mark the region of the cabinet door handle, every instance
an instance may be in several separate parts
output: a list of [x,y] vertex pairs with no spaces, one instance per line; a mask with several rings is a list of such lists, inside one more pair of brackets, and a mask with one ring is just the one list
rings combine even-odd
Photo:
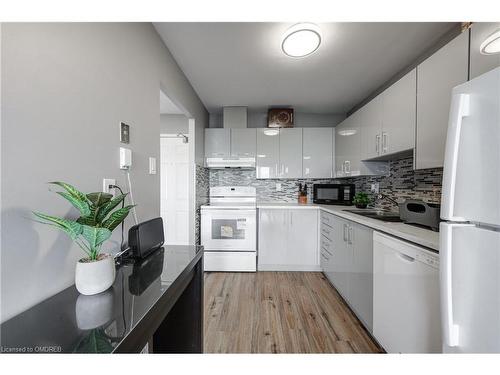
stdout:
[[292,227],[293,223],[293,212],[290,212],[290,224]]
[[276,162],[275,167],[275,177],[278,177],[278,165]]
[[347,236],[348,236],[347,232],[348,228],[347,224],[343,224],[343,239],[345,243],[347,240]]
[[380,144],[380,134],[377,134],[375,138],[376,138],[375,145],[375,151],[377,155],[379,154]]
[[348,233],[348,243],[351,244],[353,243],[353,227],[351,226],[349,226]]
[[388,149],[388,137],[386,132],[383,132],[382,135],[382,153],[386,153]]

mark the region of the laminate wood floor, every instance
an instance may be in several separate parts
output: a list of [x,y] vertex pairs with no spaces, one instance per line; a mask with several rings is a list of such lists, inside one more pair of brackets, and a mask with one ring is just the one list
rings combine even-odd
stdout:
[[268,272],[246,273],[222,273],[213,272],[205,274],[205,312],[204,353],[378,353],[382,351],[369,335],[322,273],[318,272]]

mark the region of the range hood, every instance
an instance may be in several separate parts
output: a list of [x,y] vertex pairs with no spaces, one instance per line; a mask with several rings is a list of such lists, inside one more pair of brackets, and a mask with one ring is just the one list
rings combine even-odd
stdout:
[[[245,156],[240,156],[238,157],[212,157],[206,158],[206,167],[217,169],[232,168],[253,169],[256,165],[256,161],[255,157]],[[247,107],[239,106],[232,106],[230,107],[223,107],[223,128],[232,131],[235,129],[247,129]]]
[[206,167],[215,169],[236,168],[240,168],[251,169],[255,168],[256,163],[254,157],[241,157],[237,158],[206,158]]

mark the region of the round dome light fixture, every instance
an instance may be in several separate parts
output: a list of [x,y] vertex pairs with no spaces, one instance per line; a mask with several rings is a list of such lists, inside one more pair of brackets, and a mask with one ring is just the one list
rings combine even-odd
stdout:
[[283,51],[287,56],[294,57],[304,57],[310,55],[318,49],[321,43],[321,34],[320,29],[317,25],[310,23],[300,23],[294,25],[287,30],[284,35],[282,40],[281,47]]
[[495,54],[500,53],[500,29],[497,29],[497,30],[487,37],[480,46],[480,53],[486,55],[491,55]]

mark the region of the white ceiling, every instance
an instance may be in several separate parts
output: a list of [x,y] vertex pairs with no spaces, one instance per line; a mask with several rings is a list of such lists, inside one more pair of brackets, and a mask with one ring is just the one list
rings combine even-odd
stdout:
[[184,114],[164,93],[160,90],[160,114]]
[[297,111],[315,113],[344,113],[357,104],[428,48],[453,27],[453,23],[326,23],[318,24],[322,32],[322,43],[318,51],[306,58],[290,58],[283,54],[280,47],[282,33],[293,24],[287,23],[154,23],[155,27],[210,113],[218,112],[222,106],[235,105],[246,105],[251,110],[265,110],[270,106],[284,105],[294,107]]

